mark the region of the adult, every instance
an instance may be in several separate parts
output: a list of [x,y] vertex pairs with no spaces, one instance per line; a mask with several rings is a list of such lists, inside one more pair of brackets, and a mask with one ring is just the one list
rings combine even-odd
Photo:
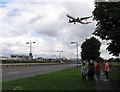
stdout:
[[97,64],[95,66],[95,70],[96,76],[98,80],[99,83],[100,81],[100,75],[101,69],[101,65],[99,61],[97,61]]
[[109,67],[107,60],[105,60],[105,73],[106,79],[103,81],[108,81],[108,77]]
[[88,78],[89,82],[92,82],[94,79],[95,70],[94,63],[90,63],[88,67]]

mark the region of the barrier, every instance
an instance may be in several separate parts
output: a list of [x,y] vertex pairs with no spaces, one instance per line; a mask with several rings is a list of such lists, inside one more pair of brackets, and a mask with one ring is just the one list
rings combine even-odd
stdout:
[[51,65],[55,65],[66,64],[71,64],[69,63],[18,63],[20,64],[16,63],[18,64],[0,64],[0,67],[3,68],[7,68],[20,67],[26,67],[29,66],[27,67],[36,66]]

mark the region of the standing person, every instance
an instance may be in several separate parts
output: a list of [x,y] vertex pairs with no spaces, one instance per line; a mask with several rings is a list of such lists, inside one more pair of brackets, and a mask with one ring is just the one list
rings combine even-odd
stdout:
[[86,80],[86,67],[84,62],[83,61],[83,65],[81,69],[82,73],[82,79],[83,81]]
[[95,70],[96,76],[98,80],[99,83],[100,81],[100,75],[101,69],[101,65],[99,61],[97,61],[97,63],[95,67]]
[[87,69],[90,64],[90,60],[87,65]]
[[106,79],[103,81],[108,81],[108,77],[109,67],[107,60],[105,60],[105,73]]
[[95,70],[94,63],[90,63],[88,67],[88,76],[89,82],[92,82],[94,79]]

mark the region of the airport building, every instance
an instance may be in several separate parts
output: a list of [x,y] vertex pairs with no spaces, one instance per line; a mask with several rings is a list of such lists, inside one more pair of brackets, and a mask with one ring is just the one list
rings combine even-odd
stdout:
[[21,55],[11,55],[12,60],[29,60],[29,56]]
[[11,59],[11,56],[0,56],[0,60],[7,60]]

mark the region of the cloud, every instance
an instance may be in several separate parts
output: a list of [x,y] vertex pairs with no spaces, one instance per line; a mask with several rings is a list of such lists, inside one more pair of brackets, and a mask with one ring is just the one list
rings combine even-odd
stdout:
[[20,10],[18,8],[14,8],[14,9],[8,12],[7,16],[13,16],[11,17],[20,16]]
[[[25,43],[28,42],[33,41],[37,42],[32,46],[32,51],[35,56],[38,52],[38,56],[39,55],[43,54],[49,56],[56,55],[54,54],[58,55],[57,50],[63,50],[62,56],[69,56],[69,54],[75,54],[76,52],[76,46],[69,43],[72,41],[77,41],[79,44],[80,47],[82,43],[87,38],[91,37],[95,29],[96,22],[94,20],[91,24],[85,25],[78,23],[76,25],[68,23],[68,19],[65,14],[70,14],[75,16],[76,17],[81,17],[93,15],[92,14],[94,3],[94,1],[86,0],[77,2],[69,1],[64,1],[58,2],[60,1],[43,2],[39,0],[32,0],[28,2],[29,1],[21,0],[22,1],[16,0],[16,3],[6,3],[5,6],[0,8],[0,26],[0,39],[2,39],[2,55],[21,54],[23,54],[28,55],[29,51],[29,45]],[[102,52],[103,52],[105,57],[108,57],[108,54],[104,53],[105,49],[103,49],[104,45],[102,48]],[[81,50],[79,47],[79,51]]]

